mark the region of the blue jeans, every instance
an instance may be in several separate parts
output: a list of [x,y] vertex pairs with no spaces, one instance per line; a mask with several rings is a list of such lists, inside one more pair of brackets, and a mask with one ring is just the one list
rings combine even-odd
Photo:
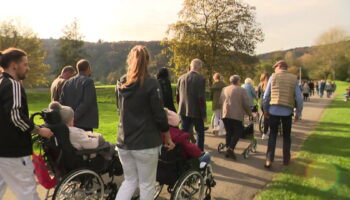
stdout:
[[199,118],[186,117],[186,116],[181,115],[181,120],[182,130],[186,132],[190,132],[190,127],[191,129],[192,125],[194,126],[197,133],[197,145],[203,152],[204,148],[204,123],[203,119]]
[[200,162],[201,164],[201,162],[205,162],[205,163],[209,164],[211,160],[211,156],[209,152],[206,152],[198,158]]

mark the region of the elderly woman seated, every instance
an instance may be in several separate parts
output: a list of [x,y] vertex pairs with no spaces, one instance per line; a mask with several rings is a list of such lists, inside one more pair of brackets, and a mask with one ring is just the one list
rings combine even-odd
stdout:
[[49,109],[53,111],[58,111],[60,114],[62,122],[68,126],[69,130],[69,138],[72,145],[75,149],[79,150],[90,149],[94,149],[103,146],[107,146],[107,144],[110,148],[109,152],[105,152],[99,153],[107,160],[111,160],[112,158],[116,153],[115,149],[115,145],[107,142],[105,140],[99,133],[87,132],[85,130],[75,127],[74,126],[74,113],[73,109],[67,106],[64,106],[57,102],[53,102],[49,104]]

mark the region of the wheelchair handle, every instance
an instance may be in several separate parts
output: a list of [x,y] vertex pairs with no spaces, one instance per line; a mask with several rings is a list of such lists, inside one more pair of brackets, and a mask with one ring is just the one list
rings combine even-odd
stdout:
[[30,118],[30,121],[34,124],[35,124],[34,121],[35,117],[39,115],[39,117],[40,115],[42,119],[44,116],[43,112],[37,112],[33,114],[32,114]]

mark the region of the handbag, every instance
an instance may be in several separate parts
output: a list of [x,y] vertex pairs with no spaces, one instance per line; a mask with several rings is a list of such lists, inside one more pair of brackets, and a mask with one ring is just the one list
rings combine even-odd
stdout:
[[40,155],[36,155],[34,152],[32,155],[32,162],[34,166],[34,170],[38,180],[39,184],[43,186],[44,188],[49,189],[53,188],[56,184],[56,179],[53,177],[52,179],[49,174],[49,170],[45,162],[41,153],[38,154]]

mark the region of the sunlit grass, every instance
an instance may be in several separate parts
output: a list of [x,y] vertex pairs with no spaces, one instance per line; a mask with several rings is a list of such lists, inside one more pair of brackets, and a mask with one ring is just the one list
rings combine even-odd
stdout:
[[349,83],[341,82],[337,82],[337,86],[338,95],[326,110],[321,120],[319,125],[316,129],[305,142],[301,151],[291,165],[278,175],[268,187],[268,188],[260,193],[257,199],[262,200],[269,200],[271,199],[282,200],[341,200],[350,199],[350,102],[343,102],[343,93],[345,93],[345,87],[349,86]]

